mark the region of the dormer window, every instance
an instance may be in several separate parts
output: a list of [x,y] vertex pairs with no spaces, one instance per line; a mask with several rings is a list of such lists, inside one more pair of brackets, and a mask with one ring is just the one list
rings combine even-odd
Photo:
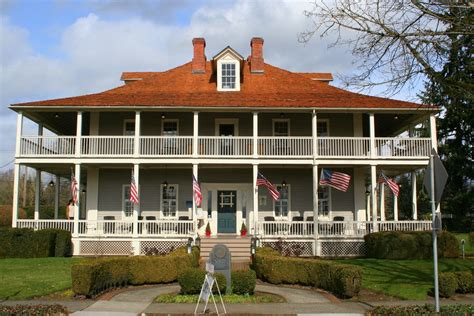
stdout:
[[243,63],[243,57],[230,47],[228,46],[223,50],[215,56],[213,57],[213,61],[217,67],[216,71],[217,77],[217,91],[240,91],[240,87],[241,75],[240,73],[241,69],[241,63]]
[[236,65],[233,63],[222,63],[222,74],[221,72],[222,80],[222,89],[235,89],[236,75]]

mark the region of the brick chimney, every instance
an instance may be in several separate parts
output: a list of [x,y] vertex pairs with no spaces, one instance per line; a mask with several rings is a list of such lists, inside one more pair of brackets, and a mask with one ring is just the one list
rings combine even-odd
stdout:
[[205,73],[206,59],[205,52],[205,48],[206,44],[204,38],[195,38],[192,40],[194,53],[192,61],[192,73],[195,74],[201,74]]
[[250,67],[251,73],[264,73],[264,66],[263,49],[263,45],[264,41],[263,38],[255,37],[251,39],[251,46]]

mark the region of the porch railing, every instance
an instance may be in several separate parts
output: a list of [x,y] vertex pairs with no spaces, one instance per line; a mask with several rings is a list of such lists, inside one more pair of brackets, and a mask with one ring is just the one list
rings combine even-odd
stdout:
[[[375,138],[375,151],[372,156],[370,148],[370,137],[317,137],[315,154],[320,158],[350,158],[359,159],[380,158],[385,159],[428,158],[430,153],[431,140],[427,138]],[[257,137],[257,156],[263,158],[287,158],[305,159],[313,157],[313,137]],[[24,136],[21,138],[20,151],[20,157],[75,157],[76,138],[72,136]],[[198,140],[197,153],[199,157],[224,157],[247,158],[253,156],[253,137],[209,136],[199,136]],[[134,155],[134,136],[81,136],[80,157],[129,157]],[[144,157],[191,157],[193,148],[193,136],[141,136],[139,143],[139,156]]]
[[189,136],[148,136],[140,138],[140,154],[143,156],[188,156],[192,155],[192,145],[193,137]]
[[75,144],[76,140],[74,136],[23,136],[21,139],[20,150],[20,154],[25,157],[47,156],[51,157],[58,156],[67,156],[74,155],[75,151]]
[[252,155],[252,144],[253,142],[252,137],[236,137],[224,136],[222,137],[217,136],[213,137],[198,137],[198,147],[199,155],[206,157],[224,156],[241,157],[247,157]]
[[86,156],[129,156],[133,155],[134,151],[134,136],[81,136],[82,143],[81,150],[81,155]]
[[79,220],[79,230],[78,234],[88,236],[133,236],[133,222],[129,221],[105,220],[99,220],[95,221],[87,220]]
[[191,220],[159,220],[157,221],[139,221],[138,225],[139,234],[145,236],[192,236],[194,233],[194,222]]
[[432,222],[430,221],[385,221],[379,223],[379,231],[420,231],[431,230],[432,228]]
[[310,157],[313,155],[312,148],[312,137],[258,137],[258,155],[266,157],[290,157],[294,156],[303,157]]
[[18,219],[17,222],[17,228],[31,228],[36,230],[47,229],[58,229],[70,231],[72,234],[74,225],[74,221],[70,220],[46,220],[42,219],[37,221],[28,219]]
[[377,157],[388,158],[395,158],[418,157],[429,157],[431,150],[431,140],[428,138],[375,138],[376,154]]

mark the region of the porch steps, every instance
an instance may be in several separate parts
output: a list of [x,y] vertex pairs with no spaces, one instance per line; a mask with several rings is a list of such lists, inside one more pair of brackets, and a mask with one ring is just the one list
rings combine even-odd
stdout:
[[209,258],[210,253],[215,245],[220,244],[226,245],[231,253],[232,259],[232,270],[237,270],[248,269],[251,259],[251,237],[232,236],[228,236],[219,236],[207,238],[201,238],[200,259],[200,265],[204,267]]

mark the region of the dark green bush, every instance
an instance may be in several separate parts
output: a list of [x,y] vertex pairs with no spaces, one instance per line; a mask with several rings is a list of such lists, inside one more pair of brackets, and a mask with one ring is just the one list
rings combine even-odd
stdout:
[[[432,234],[430,231],[418,232],[395,231],[393,232],[380,232],[369,234],[364,237],[365,241],[367,257],[371,258],[388,259],[427,259],[432,258]],[[437,243],[438,245],[438,256],[441,258],[451,258],[460,256],[459,246],[459,242],[453,234],[444,231],[438,233]]]
[[255,290],[256,282],[256,274],[254,270],[244,270],[240,271],[232,271],[231,276],[232,289],[232,293],[245,295],[246,294],[253,295]]
[[[202,288],[204,280],[206,273],[205,271],[197,268],[189,269],[180,274],[178,278],[178,282],[181,288],[180,293],[183,294],[199,294]],[[219,289],[222,294],[224,294],[226,289],[226,280],[224,275],[216,272],[215,276],[217,280],[217,284],[219,285]],[[213,289],[213,293],[217,293],[217,287],[214,283]]]
[[2,246],[0,249],[0,258],[31,258],[61,256],[67,256],[71,255],[72,244],[71,243],[71,235],[68,231],[53,229],[48,229],[35,231],[32,229],[20,228],[2,228],[0,231],[0,243]]
[[258,250],[254,258],[254,265],[258,278],[274,284],[279,284],[283,283],[290,284],[298,284],[312,286],[324,289],[333,293],[341,297],[351,297],[357,295],[360,291],[362,275],[362,267],[336,263],[329,260],[295,258],[283,257],[273,250],[263,248]]
[[436,313],[434,305],[427,304],[425,305],[391,306],[378,306],[373,309],[368,311],[366,315],[371,316],[401,316],[414,315],[435,316],[468,315],[472,315],[474,312],[474,305],[455,304],[451,305],[442,305],[440,308],[440,313]]
[[448,272],[444,273],[440,273],[439,278],[439,290],[440,296],[445,297],[450,297],[454,295],[458,286],[457,278],[455,274],[451,272]]
[[58,304],[50,305],[41,305],[43,304],[33,305],[29,304],[23,305],[19,304],[10,306],[6,305],[0,305],[0,315],[4,316],[33,315],[68,315],[69,313],[66,307]]
[[463,293],[470,293],[474,292],[474,276],[471,272],[467,271],[463,271],[459,272],[455,272],[455,275],[457,279],[457,285],[456,292]]
[[179,248],[169,255],[163,256],[142,256],[132,257],[91,259],[72,266],[72,287],[75,294],[90,297],[96,295],[109,288],[117,287],[129,284],[144,284],[167,283],[176,281],[180,272],[196,266],[196,256],[199,256],[199,250],[195,247],[192,254],[187,254],[185,249]]

